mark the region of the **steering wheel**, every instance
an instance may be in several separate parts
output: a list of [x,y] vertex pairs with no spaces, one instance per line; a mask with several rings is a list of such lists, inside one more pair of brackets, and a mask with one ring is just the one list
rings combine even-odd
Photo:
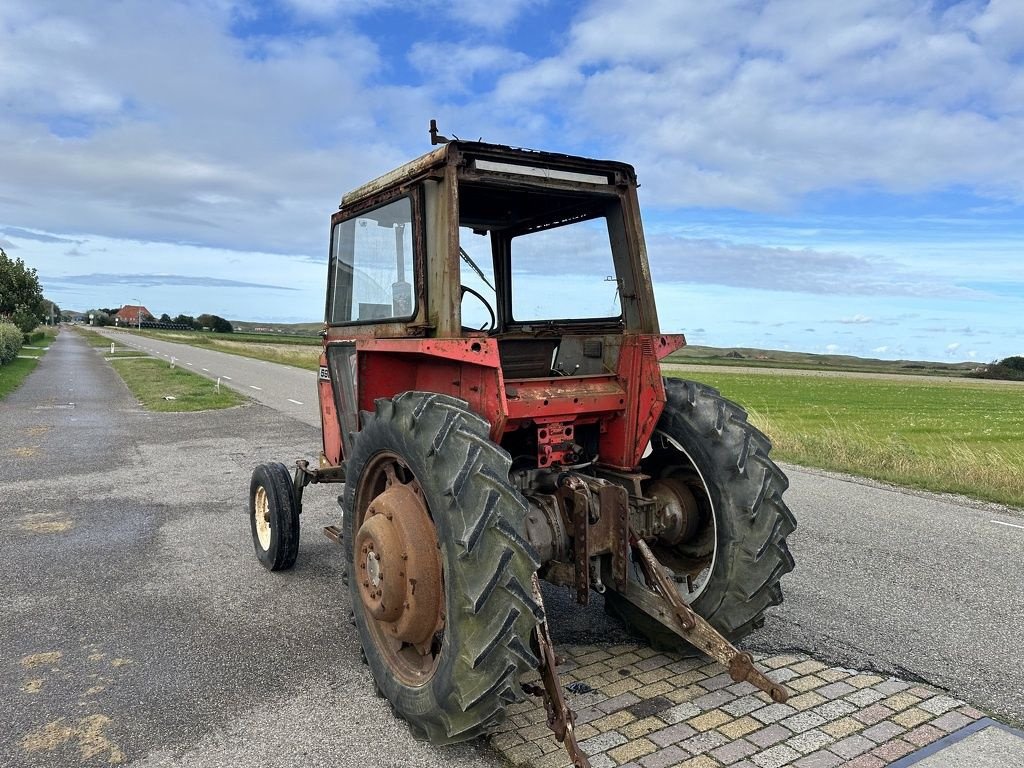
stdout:
[[486,309],[490,318],[490,322],[488,326],[483,326],[478,329],[470,329],[473,330],[485,330],[489,333],[496,329],[496,316],[494,310],[488,302],[486,298],[477,291],[465,285],[460,285],[460,303],[463,296],[468,293],[480,301]]

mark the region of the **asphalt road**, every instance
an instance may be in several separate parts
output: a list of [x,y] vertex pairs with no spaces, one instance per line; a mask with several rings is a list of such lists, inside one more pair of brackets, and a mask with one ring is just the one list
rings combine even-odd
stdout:
[[[333,486],[308,488],[297,569],[286,574],[267,574],[253,558],[245,508],[251,467],[262,461],[313,458],[320,447],[314,400],[303,418],[258,405],[198,414],[153,414],[141,411],[99,353],[65,331],[23,387],[0,403],[0,512],[7,545],[0,572],[0,766],[104,764],[115,756],[137,765],[496,765],[494,756],[473,744],[439,750],[416,742],[375,695],[348,618],[349,600],[340,585],[339,552],[318,530],[339,518]],[[787,497],[801,524],[790,541],[799,566],[786,580],[787,601],[747,643],[762,650],[803,649],[825,661],[923,678],[1019,726],[1024,721],[1020,555],[1024,548],[1024,518],[1014,512],[928,495],[911,494],[788,467],[793,484]],[[252,379],[234,376],[254,361],[175,345],[180,359],[233,378],[241,392],[294,394],[312,375],[300,370],[256,362]],[[562,590],[547,590],[557,643],[616,642],[626,634],[594,605],[588,611],[568,603]]]
[[339,510],[330,492],[310,493],[303,517],[304,530],[297,567],[284,575],[265,572],[253,555],[246,504],[252,466],[262,461],[312,457],[320,446],[318,429],[258,404],[204,413],[153,414],[141,410],[111,367],[76,334],[64,331],[25,383],[0,403],[0,517],[5,546],[0,571],[0,767],[87,766],[124,762],[141,766],[434,766],[503,764],[476,744],[439,749],[417,742],[376,695],[348,617],[349,603],[340,584],[340,550],[318,532],[323,525],[339,521]]
[[[1024,670],[1021,665],[1024,630],[1024,581],[1020,563],[1024,554],[1024,512],[954,497],[912,492],[844,476],[786,466],[792,484],[786,497],[800,524],[790,540],[798,568],[784,580],[786,601],[747,643],[760,651],[802,650],[829,662],[924,680],[947,689],[983,709],[1016,724],[1024,726]],[[313,425],[320,424],[315,398],[302,413],[287,401],[308,387],[308,372],[146,338],[122,332],[116,334],[123,344],[138,344],[158,354],[177,355],[211,371],[228,371],[238,389]],[[580,611],[559,593],[550,598],[563,604],[568,621],[561,631],[563,641],[590,641],[615,628],[596,623],[592,611]]]

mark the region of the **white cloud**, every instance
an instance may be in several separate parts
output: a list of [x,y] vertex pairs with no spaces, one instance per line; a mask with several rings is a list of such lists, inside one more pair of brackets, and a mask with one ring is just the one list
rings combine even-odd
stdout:
[[842,318],[838,321],[843,324],[864,324],[872,322],[872,318],[868,316],[859,313],[852,316]]
[[949,354],[955,353],[959,349],[961,345],[958,341],[947,345],[946,348],[946,352]]
[[888,352],[889,348],[886,344],[872,349],[872,352],[879,354],[883,354]]

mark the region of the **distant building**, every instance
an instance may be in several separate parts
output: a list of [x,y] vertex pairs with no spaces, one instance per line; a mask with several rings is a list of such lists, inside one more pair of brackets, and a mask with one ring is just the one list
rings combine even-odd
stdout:
[[114,316],[115,325],[138,325],[140,322],[140,315],[142,322],[152,321],[154,319],[152,314],[144,306],[124,305]]

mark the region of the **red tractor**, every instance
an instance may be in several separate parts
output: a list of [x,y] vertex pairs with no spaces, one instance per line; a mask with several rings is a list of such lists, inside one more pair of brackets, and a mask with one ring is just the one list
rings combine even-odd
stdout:
[[662,378],[659,360],[686,344],[683,336],[660,333],[643,236],[634,168],[626,164],[438,137],[432,124],[435,150],[345,195],[332,220],[324,345],[318,372],[324,446],[317,469],[300,460],[293,475],[279,463],[257,466],[250,486],[251,525],[258,558],[270,570],[289,568],[297,556],[302,491],[308,483],[343,482],[342,525],[325,531],[343,546],[355,624],[377,687],[416,733],[440,744],[485,734],[525,692],[519,676],[531,667],[540,669],[545,687],[524,689],[545,697],[550,725],[579,766],[587,762],[574,743],[573,719],[558,682],[538,578],[574,589],[580,604],[599,592],[609,610],[660,647],[693,645],[725,664],[735,680],[748,680],[782,702],[787,694],[730,644],[763,623],[765,609],[782,601],[780,578],[795,565],[785,542],[797,523],[782,498],[788,479],[769,457],[770,443],[738,406],[696,382]]

